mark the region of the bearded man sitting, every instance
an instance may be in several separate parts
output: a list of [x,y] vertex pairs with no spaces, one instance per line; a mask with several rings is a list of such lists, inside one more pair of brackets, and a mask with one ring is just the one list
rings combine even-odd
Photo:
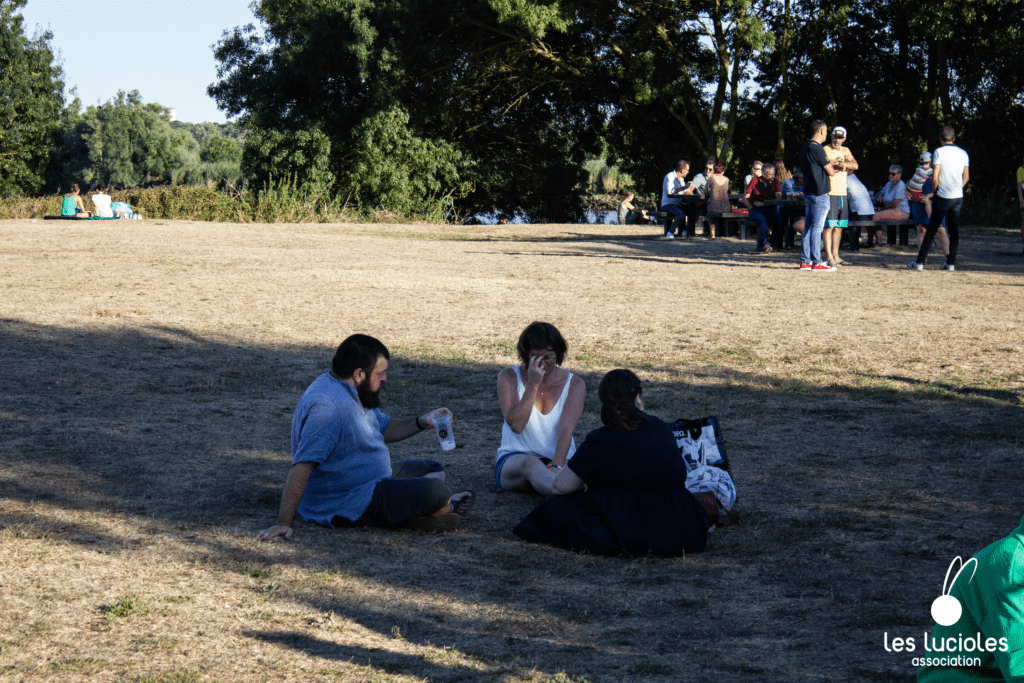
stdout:
[[292,537],[292,523],[296,512],[306,521],[332,527],[374,526],[439,531],[456,530],[475,497],[470,490],[453,495],[446,485],[444,467],[432,460],[415,460],[392,463],[386,443],[396,442],[433,427],[433,418],[452,413],[445,407],[414,417],[392,419],[380,409],[380,392],[386,381],[390,354],[384,344],[369,335],[355,334],[342,341],[333,359],[331,370],[318,376],[301,396],[294,414],[291,433],[292,465],[284,487],[277,525],[259,532],[258,539],[267,540],[277,536]]

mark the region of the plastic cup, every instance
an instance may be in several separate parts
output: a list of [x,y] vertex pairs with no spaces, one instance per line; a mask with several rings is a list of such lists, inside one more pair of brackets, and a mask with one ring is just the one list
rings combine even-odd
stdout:
[[447,451],[454,449],[456,445],[452,429],[451,415],[446,414],[432,416],[432,419],[442,450]]

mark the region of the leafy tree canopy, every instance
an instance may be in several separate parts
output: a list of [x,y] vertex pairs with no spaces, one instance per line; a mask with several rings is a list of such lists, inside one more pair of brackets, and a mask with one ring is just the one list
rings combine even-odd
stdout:
[[19,12],[27,0],[0,0],[0,197],[27,194],[40,194],[46,186],[55,148],[58,142],[61,111],[64,105],[62,72],[49,45],[52,36],[48,31],[29,40],[24,34],[22,17]]

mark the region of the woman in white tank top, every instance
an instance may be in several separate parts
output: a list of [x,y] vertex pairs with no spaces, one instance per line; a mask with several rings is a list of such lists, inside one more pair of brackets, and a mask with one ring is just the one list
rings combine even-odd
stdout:
[[573,432],[582,413],[586,389],[582,380],[560,367],[567,349],[565,340],[554,326],[548,323],[534,322],[523,331],[516,346],[522,365],[504,369],[498,376],[498,397],[504,418],[501,444],[497,453],[495,468],[495,481],[500,488],[512,491],[527,491],[532,489],[544,495],[555,494],[552,483],[559,470],[575,452]]

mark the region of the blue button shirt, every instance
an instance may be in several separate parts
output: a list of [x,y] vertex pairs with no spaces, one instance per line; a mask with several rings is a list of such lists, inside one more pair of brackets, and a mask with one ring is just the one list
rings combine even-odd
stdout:
[[333,377],[329,371],[319,376],[307,389],[298,402],[293,419],[291,438],[293,464],[304,462],[316,462],[298,507],[298,512],[305,521],[330,526],[333,516],[340,516],[355,522],[368,507],[376,483],[391,476],[390,456],[382,435],[391,419],[379,409],[366,409],[361,405],[355,386]]

